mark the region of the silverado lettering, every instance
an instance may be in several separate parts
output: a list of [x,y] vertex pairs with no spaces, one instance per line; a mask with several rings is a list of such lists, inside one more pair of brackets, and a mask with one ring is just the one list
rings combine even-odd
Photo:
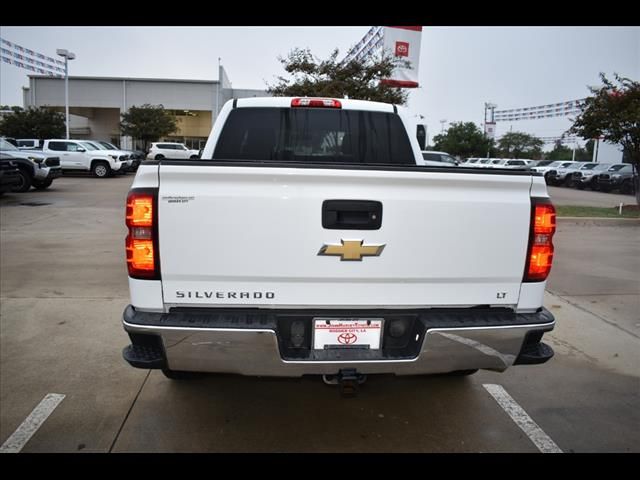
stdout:
[[275,298],[275,292],[261,292],[257,291],[251,292],[229,292],[197,291],[176,291],[176,298],[216,298],[220,299],[229,298],[246,298],[263,299],[261,298],[271,299]]

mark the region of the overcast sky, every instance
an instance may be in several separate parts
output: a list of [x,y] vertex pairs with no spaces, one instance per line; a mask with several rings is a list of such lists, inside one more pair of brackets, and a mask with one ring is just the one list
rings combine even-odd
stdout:
[[[431,27],[427,26],[423,28],[419,72],[420,88],[411,91],[408,104],[413,115],[425,115],[429,138],[441,130],[440,120],[482,122],[485,101],[498,104],[498,110],[543,105],[582,98],[589,94],[587,85],[599,85],[598,72],[604,72],[609,76],[615,73],[640,80],[640,27]],[[265,81],[273,82],[276,76],[285,73],[276,57],[287,54],[294,47],[310,48],[315,55],[325,58],[336,46],[343,54],[366,33],[369,26],[356,27],[0,27],[0,37],[54,58],[56,47],[76,52],[77,58],[70,63],[70,75],[194,79],[217,80],[217,57],[221,59],[234,88],[266,88]],[[22,86],[28,86],[27,70],[0,62],[0,104],[22,105]],[[497,124],[497,136],[511,129],[543,136],[560,136],[571,124],[566,117]]]

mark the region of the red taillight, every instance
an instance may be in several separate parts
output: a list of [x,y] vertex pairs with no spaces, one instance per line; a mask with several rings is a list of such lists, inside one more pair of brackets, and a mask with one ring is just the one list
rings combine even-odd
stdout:
[[136,226],[145,227],[150,227],[153,223],[152,219],[153,213],[153,195],[131,193],[128,197],[127,201],[126,220],[127,226],[132,227]]
[[544,281],[550,273],[553,258],[554,250],[552,238],[556,230],[556,216],[555,207],[547,200],[539,200],[533,199],[530,239],[524,279],[525,282],[537,282]]
[[332,99],[310,98],[294,98],[291,103],[291,107],[301,107],[324,108],[341,108],[342,106],[339,100]]
[[129,229],[129,233],[126,239],[126,258],[129,276],[133,278],[144,279],[159,279],[159,267],[157,245],[157,190],[151,189],[134,189],[128,195],[126,209],[126,224]]

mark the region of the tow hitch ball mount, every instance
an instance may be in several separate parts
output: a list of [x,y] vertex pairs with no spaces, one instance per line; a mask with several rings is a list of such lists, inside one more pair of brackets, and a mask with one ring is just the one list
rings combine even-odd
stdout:
[[323,381],[329,385],[338,385],[340,393],[342,397],[355,397],[357,394],[359,389],[359,385],[363,384],[366,380],[366,375],[359,373],[354,369],[342,369],[335,375],[323,375]]

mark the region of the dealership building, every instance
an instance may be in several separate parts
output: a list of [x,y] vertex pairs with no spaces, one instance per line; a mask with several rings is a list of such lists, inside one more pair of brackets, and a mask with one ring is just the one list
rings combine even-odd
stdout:
[[[191,80],[69,76],[70,137],[77,139],[94,139],[112,142],[125,149],[140,148],[131,138],[121,136],[119,129],[120,115],[133,106],[140,106],[146,104],[161,105],[176,116],[178,131],[159,140],[183,142],[190,148],[201,149],[206,142],[215,119],[225,102],[231,99],[264,96],[268,95],[265,90],[233,89],[222,65],[219,70],[219,81]],[[52,107],[61,112],[65,111],[65,79],[41,75],[29,75],[29,87],[23,87],[23,107]]]

